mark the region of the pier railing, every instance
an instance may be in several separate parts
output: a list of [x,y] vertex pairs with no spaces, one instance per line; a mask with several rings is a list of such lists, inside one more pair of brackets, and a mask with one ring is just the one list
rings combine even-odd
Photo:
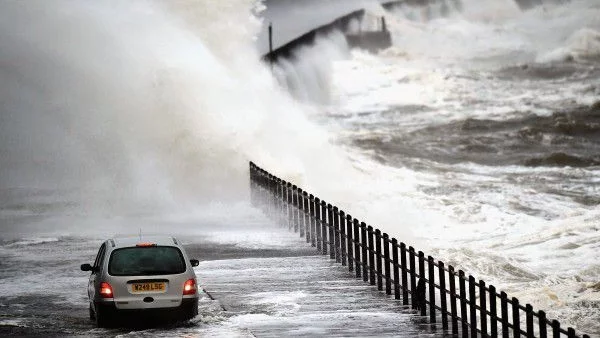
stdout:
[[563,328],[558,321],[548,319],[544,311],[534,311],[530,304],[522,304],[516,297],[510,297],[504,292],[459,270],[419,251],[358,220],[337,207],[292,184],[277,177],[250,162],[251,203],[261,209],[280,224],[297,233],[321,253],[348,267],[349,272],[399,301],[426,316],[432,324],[441,323],[441,328],[449,333],[466,337],[490,336],[515,337],[549,337],[590,338],[586,335],[578,336],[573,328]]

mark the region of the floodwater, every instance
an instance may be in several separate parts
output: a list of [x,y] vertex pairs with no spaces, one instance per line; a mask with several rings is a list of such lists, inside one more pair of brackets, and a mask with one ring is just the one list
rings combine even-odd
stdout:
[[383,336],[412,337],[419,334],[431,337],[442,336],[427,323],[427,318],[421,317],[398,301],[356,278],[346,268],[323,256],[297,235],[264,220],[264,224],[248,224],[221,231],[212,231],[200,225],[195,229],[203,235],[179,236],[190,257],[198,257],[202,262],[195,269],[201,290],[198,316],[188,322],[175,324],[163,323],[148,323],[133,319],[122,328],[98,329],[88,317],[86,286],[88,274],[79,270],[79,264],[92,261],[101,242],[99,238],[70,236],[23,238],[0,241],[0,253],[2,264],[0,283],[3,292],[0,298],[0,333],[4,336],[127,336],[246,337]]

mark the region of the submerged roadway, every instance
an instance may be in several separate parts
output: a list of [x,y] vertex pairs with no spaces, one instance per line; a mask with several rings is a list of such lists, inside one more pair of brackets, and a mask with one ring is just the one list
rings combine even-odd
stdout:
[[88,316],[86,293],[87,274],[79,270],[79,264],[92,261],[102,238],[93,236],[80,237],[74,236],[40,237],[0,241],[0,336],[84,336],[89,337],[122,336],[250,337],[331,336],[393,336],[397,337],[442,336],[443,332],[435,330],[424,317],[420,317],[397,301],[354,277],[346,269],[325,256],[317,255],[315,250],[294,234],[265,220],[216,231],[214,225],[196,226],[192,236],[179,236],[190,256],[202,260],[195,270],[202,290],[198,316],[189,322],[173,325],[136,324],[129,327],[98,330]]

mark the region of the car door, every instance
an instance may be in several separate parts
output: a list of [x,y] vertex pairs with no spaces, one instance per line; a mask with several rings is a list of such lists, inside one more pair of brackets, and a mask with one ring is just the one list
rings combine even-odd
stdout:
[[97,278],[101,275],[101,270],[102,264],[106,250],[106,243],[103,243],[99,249],[95,260],[93,265],[93,269],[90,276],[89,280],[88,289],[88,295],[90,300],[93,301],[95,297],[96,287],[95,288]]

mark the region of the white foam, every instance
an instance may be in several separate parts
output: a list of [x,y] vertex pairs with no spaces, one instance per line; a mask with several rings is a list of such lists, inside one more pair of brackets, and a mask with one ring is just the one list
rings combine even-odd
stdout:
[[[387,20],[394,34],[394,46],[376,56],[352,50],[352,59],[337,62],[334,67],[334,93],[336,108],[331,109],[332,128],[344,140],[393,133],[407,133],[423,127],[460,121],[468,118],[502,120],[521,117],[525,114],[549,115],[559,110],[597,102],[596,80],[583,72],[550,80],[530,78],[526,75],[499,77],[497,71],[509,66],[540,62],[539,55],[551,51],[570,53],[575,62],[572,67],[595,65],[597,32],[600,28],[600,8],[592,1],[580,0],[560,6],[548,5],[523,13],[507,2],[470,4],[468,12],[426,22],[411,15],[397,15]],[[389,169],[369,163],[370,159],[357,160],[357,165],[375,181],[386,180],[387,184],[369,186],[366,200],[351,205],[350,210],[357,210],[382,230],[404,239],[397,229],[412,228],[417,241],[407,240],[409,244],[432,251],[441,258],[517,295],[522,302],[533,302],[542,309],[553,308],[552,315],[587,332],[596,332],[597,326],[584,318],[586,310],[596,317],[596,296],[588,287],[595,282],[593,275],[597,270],[598,228],[596,207],[579,203],[570,196],[597,196],[597,168],[534,168],[518,166],[487,166],[469,163],[454,165],[420,162],[420,166],[430,166],[432,170]],[[547,290],[563,301],[558,304],[535,299],[540,290]],[[359,159],[373,155],[352,148],[353,156]],[[381,213],[394,213],[396,219],[381,219]],[[414,106],[421,107],[416,114],[409,110]],[[550,57],[549,63],[566,59]],[[386,123],[394,126],[373,127]],[[365,124],[365,129],[352,129]]]
[[303,46],[292,52],[292,55],[288,58],[278,60],[273,66],[273,72],[279,83],[298,99],[307,102],[325,104],[329,103],[330,97],[329,91],[331,84],[332,65],[334,61],[342,60],[348,58],[348,48],[343,34],[338,31],[334,31],[325,36],[318,36],[312,46]]
[[0,322],[0,326],[4,326],[21,327],[28,327],[27,323],[26,323],[25,319],[1,319]]
[[543,62],[570,61],[574,60],[579,61],[587,61],[585,60],[597,61],[600,57],[600,32],[590,28],[582,28],[573,33],[566,42],[566,46],[560,47],[555,50],[541,56],[536,60],[539,62]]

